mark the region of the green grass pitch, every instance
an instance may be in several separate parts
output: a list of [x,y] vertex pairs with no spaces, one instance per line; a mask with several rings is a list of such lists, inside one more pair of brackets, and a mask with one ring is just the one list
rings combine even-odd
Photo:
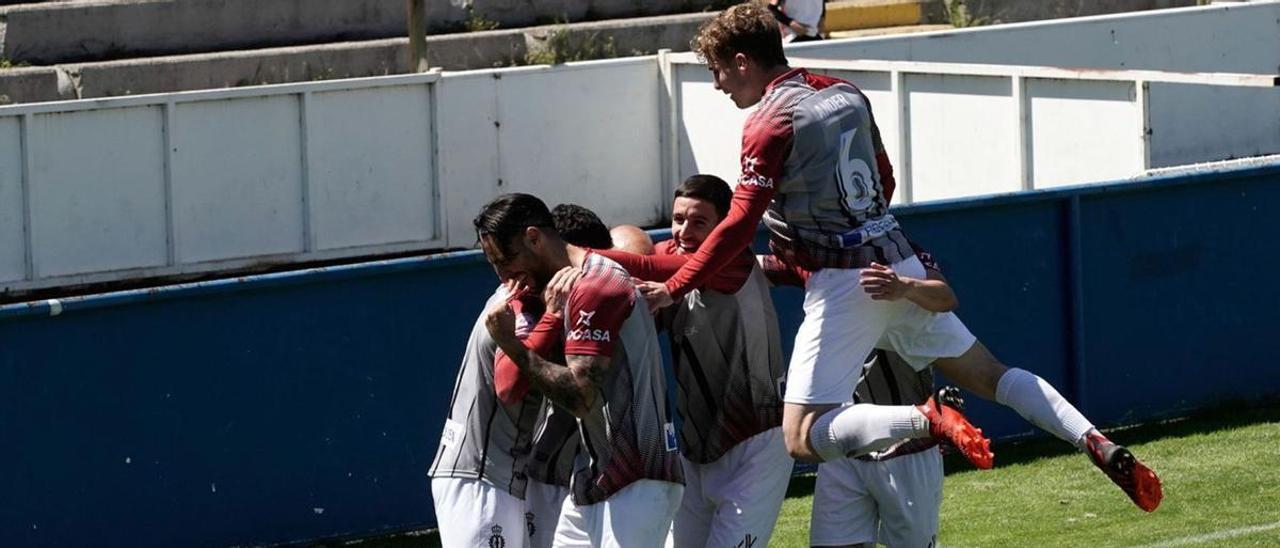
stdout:
[[[1230,406],[1190,419],[1147,425],[1108,433],[1113,440],[1127,445],[1162,477],[1165,498],[1160,508],[1150,515],[1138,509],[1078,451],[1059,440],[1043,439],[996,446],[996,469],[982,472],[957,459],[948,457],[939,545],[949,547],[1099,546],[1280,546],[1280,402],[1263,406],[1251,405]],[[813,476],[794,477],[770,547],[807,547]],[[440,545],[435,534],[414,534],[329,544],[333,546],[404,548]]]

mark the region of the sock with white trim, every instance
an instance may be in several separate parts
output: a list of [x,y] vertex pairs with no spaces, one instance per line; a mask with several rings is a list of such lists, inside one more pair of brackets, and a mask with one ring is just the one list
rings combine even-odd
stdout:
[[1029,422],[1061,439],[1079,447],[1083,447],[1083,436],[1095,427],[1072,405],[1062,397],[1054,387],[1033,373],[1019,368],[1009,368],[999,380],[996,389],[996,401],[1012,409]]
[[885,449],[903,439],[929,437],[930,422],[915,406],[889,406],[869,404],[856,404],[831,410],[818,418],[810,429],[810,442],[815,452],[825,461],[832,461]]

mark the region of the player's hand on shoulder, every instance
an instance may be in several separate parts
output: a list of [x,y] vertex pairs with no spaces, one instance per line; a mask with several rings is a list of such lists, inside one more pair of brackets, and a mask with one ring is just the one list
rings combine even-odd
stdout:
[[543,292],[543,298],[547,312],[562,316],[571,289],[576,281],[582,277],[583,272],[580,268],[569,266],[561,269],[554,275]]
[[906,281],[899,277],[897,273],[887,266],[876,263],[873,263],[868,267],[861,270],[859,283],[873,300],[898,300],[905,297],[910,286]]
[[648,304],[650,311],[655,313],[662,308],[669,306],[674,302],[664,283],[649,281],[638,282],[637,287]]

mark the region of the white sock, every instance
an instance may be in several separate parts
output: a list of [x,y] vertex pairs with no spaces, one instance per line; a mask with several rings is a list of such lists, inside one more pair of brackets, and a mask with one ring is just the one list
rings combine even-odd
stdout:
[[1083,436],[1094,428],[1093,424],[1080,413],[1076,408],[1064,399],[1054,387],[1036,375],[1020,368],[1009,368],[998,382],[996,392],[996,401],[1014,410],[1029,422],[1067,442],[1080,447]]
[[825,461],[832,461],[885,449],[903,439],[929,437],[930,422],[915,406],[888,406],[868,404],[857,404],[831,410],[818,418],[810,430],[810,442],[815,452]]

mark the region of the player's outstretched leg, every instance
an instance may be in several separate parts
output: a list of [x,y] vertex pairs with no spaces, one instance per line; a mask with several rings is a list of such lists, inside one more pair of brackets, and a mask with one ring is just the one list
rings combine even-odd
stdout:
[[1125,447],[1112,442],[1095,429],[1085,435],[1085,449],[1093,463],[1105,473],[1115,484],[1121,488],[1138,507],[1147,512],[1153,512],[1162,501],[1162,489],[1161,482],[1157,475],[1140,461]]
[[930,420],[930,432],[933,437],[951,443],[972,463],[980,469],[989,469],[993,467],[994,456],[990,449],[990,440],[983,436],[981,430],[973,426],[960,411],[964,403],[960,397],[958,388],[948,386],[939,389],[927,402],[917,407]]

